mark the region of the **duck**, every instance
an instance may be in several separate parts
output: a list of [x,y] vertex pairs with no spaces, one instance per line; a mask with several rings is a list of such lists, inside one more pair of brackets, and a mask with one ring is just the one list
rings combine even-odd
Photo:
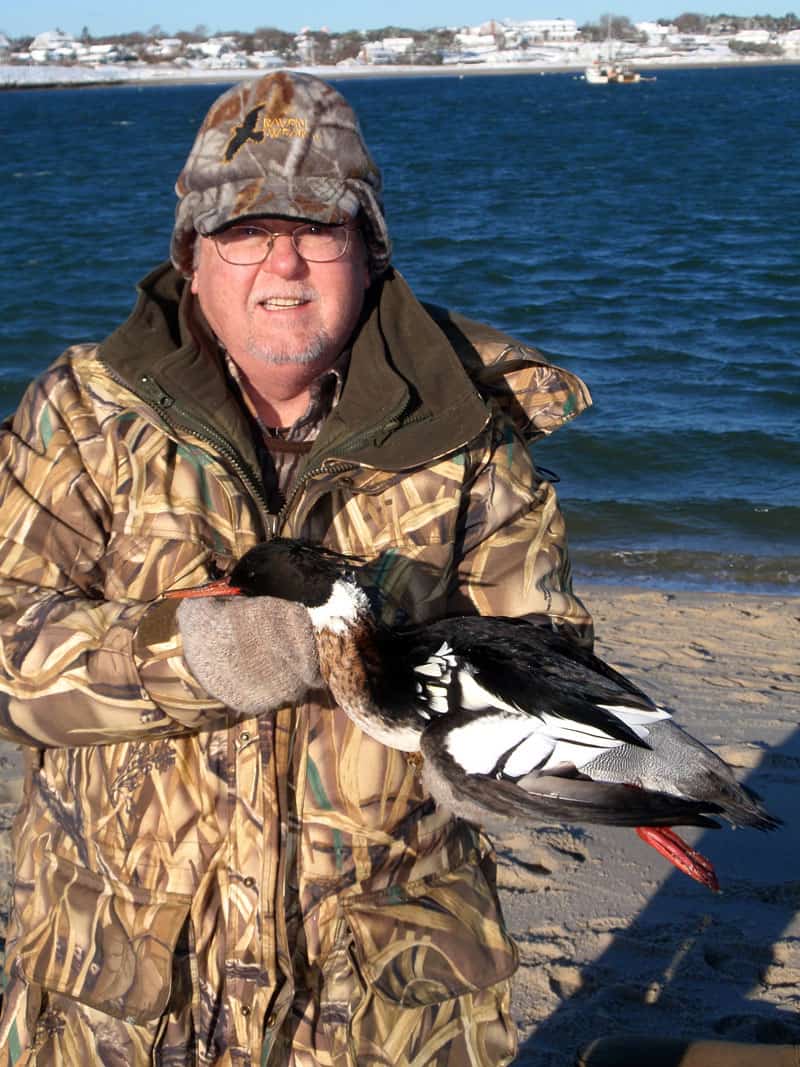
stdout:
[[384,625],[377,620],[364,560],[301,540],[277,537],[254,546],[237,561],[227,577],[194,589],[169,592],[174,597],[227,595],[270,596],[299,603],[307,609],[318,645],[321,673],[338,705],[363,732],[385,745],[407,753],[419,765],[423,786],[437,803],[455,815],[491,831],[533,827],[545,822],[628,826],[680,870],[715,892],[720,886],[712,864],[671,829],[674,825],[719,829],[721,817],[731,825],[772,831],[780,825],[753,791],[737,782],[728,764],[674,721],[672,713],[599,657],[552,629],[520,618],[493,616],[453,616],[419,624]]

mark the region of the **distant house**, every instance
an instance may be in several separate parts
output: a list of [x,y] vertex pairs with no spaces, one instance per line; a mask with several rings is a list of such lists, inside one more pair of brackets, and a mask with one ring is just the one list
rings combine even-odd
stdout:
[[46,63],[54,61],[64,61],[74,60],[77,56],[79,47],[74,37],[57,29],[38,34],[31,43],[28,50],[31,60],[36,63]]
[[414,41],[413,37],[406,36],[402,37],[392,37],[365,43],[360,54],[367,63],[378,65],[395,63],[413,47]]
[[167,59],[180,55],[183,50],[183,41],[178,38],[171,38],[166,37],[158,39],[152,43],[147,45],[145,51],[150,55],[158,58]]
[[475,53],[497,50],[496,38],[494,34],[484,34],[468,30],[455,33],[454,41],[460,48]]
[[126,51],[124,54],[116,44],[98,43],[86,46],[80,45],[77,55],[79,62],[93,65],[117,62],[129,57]]
[[254,67],[267,69],[284,67],[286,61],[279,53],[273,50],[268,50],[264,51],[255,51],[250,54],[250,62]]
[[10,51],[11,44],[8,38],[5,34],[0,32],[0,54],[4,54]]
[[764,45],[769,43],[771,38],[770,31],[763,29],[748,29],[739,31],[734,35],[733,39],[742,44]]
[[218,35],[192,46],[194,50],[209,58],[216,59],[225,54],[237,51],[237,43],[235,37],[228,35]]
[[31,43],[30,50],[35,50],[39,51],[43,50],[74,49],[76,42],[73,36],[58,29],[38,33]]
[[570,41],[575,40],[579,33],[577,24],[574,19],[559,18],[555,19],[528,19],[524,25],[527,34],[532,40],[549,42]]
[[669,37],[677,34],[677,28],[673,25],[664,25],[656,22],[648,21],[644,21],[635,23],[635,29],[646,36],[648,45],[657,46],[663,45]]

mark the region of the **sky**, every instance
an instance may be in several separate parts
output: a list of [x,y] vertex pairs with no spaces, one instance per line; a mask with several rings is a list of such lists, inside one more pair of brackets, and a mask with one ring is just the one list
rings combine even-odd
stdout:
[[790,0],[775,8],[760,0],[726,0],[677,3],[672,0],[597,0],[477,0],[388,0],[378,9],[372,0],[298,0],[277,10],[254,0],[242,0],[234,5],[221,4],[218,0],[195,0],[191,4],[177,0],[167,6],[162,0],[118,0],[111,4],[95,0],[30,0],[0,12],[0,30],[15,38],[57,28],[78,36],[85,26],[93,36],[149,30],[158,24],[168,34],[202,25],[211,33],[229,30],[247,31],[263,25],[296,32],[305,27],[340,32],[349,29],[371,29],[390,24],[411,28],[475,25],[488,20],[569,17],[580,23],[599,20],[606,12],[630,17],[633,22],[674,17],[685,11],[747,15],[757,12],[781,15],[793,9]]

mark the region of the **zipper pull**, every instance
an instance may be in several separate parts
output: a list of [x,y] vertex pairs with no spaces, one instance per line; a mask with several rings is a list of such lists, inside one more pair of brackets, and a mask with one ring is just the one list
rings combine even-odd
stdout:
[[174,398],[163,390],[155,379],[151,376],[147,374],[142,374],[139,379],[142,393],[148,400],[156,406],[165,409],[171,408],[175,402]]

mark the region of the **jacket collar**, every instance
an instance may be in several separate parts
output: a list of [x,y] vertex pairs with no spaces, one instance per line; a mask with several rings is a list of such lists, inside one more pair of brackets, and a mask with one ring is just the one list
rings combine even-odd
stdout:
[[[589,404],[588,392],[578,378],[556,368],[501,333],[419,303],[400,274],[390,269],[371,288],[353,342],[349,369],[340,400],[315,443],[309,463],[333,456],[391,471],[410,469],[461,447],[480,433],[490,417],[484,394],[512,407],[520,407],[504,376],[527,367],[527,381],[535,382],[523,412],[510,411],[524,431],[526,422],[535,428],[536,407],[542,403],[537,384],[546,378],[550,396],[570,397],[572,406],[560,402],[554,415],[547,414],[540,429],[545,433]],[[142,281],[133,314],[100,346],[100,357],[118,378],[169,422],[179,421],[193,430],[202,425],[232,444],[254,471],[258,469],[250,418],[230,382],[220,352],[184,279],[168,264],[158,267]]]

